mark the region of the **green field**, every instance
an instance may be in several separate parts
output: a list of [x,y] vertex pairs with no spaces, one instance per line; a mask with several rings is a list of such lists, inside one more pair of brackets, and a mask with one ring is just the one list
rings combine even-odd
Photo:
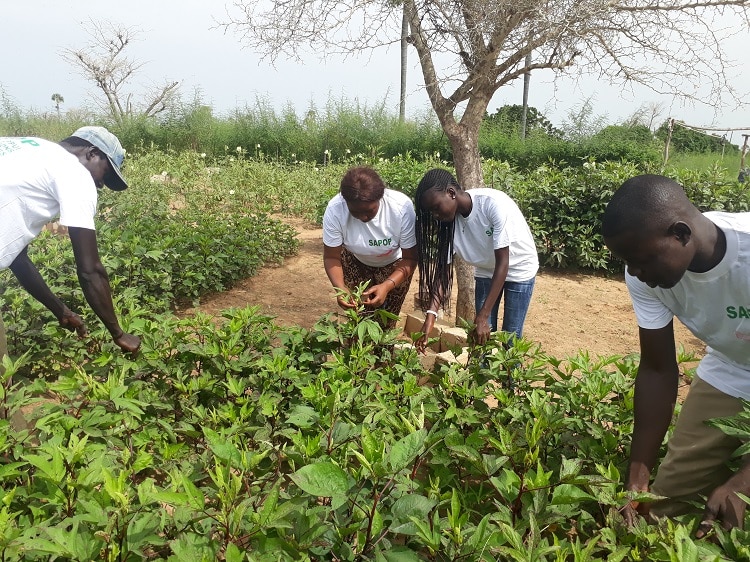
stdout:
[[[296,251],[295,232],[277,217],[286,215],[318,220],[345,169],[354,163],[373,165],[392,187],[411,193],[426,168],[452,165],[445,155],[415,150],[392,155],[341,149],[325,161],[265,152],[265,142],[228,145],[217,152],[136,144],[125,167],[132,188],[122,193],[102,193],[98,237],[124,329],[142,336],[142,349],[136,357],[122,355],[82,299],[68,240],[46,232],[31,245],[32,259],[72,309],[84,314],[91,333],[83,341],[66,332],[3,271],[0,280],[11,358],[6,358],[1,395],[5,414],[0,423],[0,552],[3,560],[213,561],[340,560],[414,561],[419,560],[750,560],[750,536],[747,531],[717,529],[710,542],[691,538],[698,515],[659,525],[626,527],[619,511],[629,498],[622,486],[632,428],[634,357],[592,357],[585,349],[566,359],[547,356],[530,340],[507,346],[500,335],[472,353],[466,368],[456,364],[425,372],[412,348],[395,346],[398,336],[352,310],[343,321],[324,316],[312,329],[280,328],[254,308],[226,310],[221,318],[174,316],[173,307],[221,290]],[[616,273],[621,269],[601,244],[599,216],[612,191],[625,179],[645,169],[643,162],[586,161],[577,166],[542,165],[525,169],[501,159],[484,160],[485,182],[514,195],[537,235],[541,260],[550,267]],[[748,210],[749,197],[728,171],[710,167],[670,170],[700,207]],[[747,416],[733,423],[738,433],[750,438]],[[514,391],[501,384],[509,375],[516,381]]]

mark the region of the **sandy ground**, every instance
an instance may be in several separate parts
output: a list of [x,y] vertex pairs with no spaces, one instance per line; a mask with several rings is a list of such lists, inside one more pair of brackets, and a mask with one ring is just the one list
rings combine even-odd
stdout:
[[[538,276],[532,301],[525,325],[525,336],[539,343],[546,353],[559,358],[564,358],[584,349],[595,355],[638,353],[638,330],[624,281],[597,276],[542,270]],[[280,266],[266,267],[258,274],[237,284],[232,290],[204,298],[199,307],[203,312],[214,313],[227,308],[258,304],[263,312],[273,315],[280,325],[298,325],[309,328],[324,314],[338,311],[333,291],[322,266],[322,230],[317,226],[298,221],[290,221],[298,231],[301,244],[298,255],[288,259]],[[675,320],[677,344],[700,356],[704,351],[704,345]],[[417,291],[416,274],[402,310],[402,316],[414,310],[413,294]]]

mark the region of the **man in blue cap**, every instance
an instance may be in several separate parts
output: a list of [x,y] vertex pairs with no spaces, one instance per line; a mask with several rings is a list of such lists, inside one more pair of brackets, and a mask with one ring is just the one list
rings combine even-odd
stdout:
[[[99,257],[94,221],[97,208],[97,190],[104,185],[116,191],[126,190],[127,184],[121,173],[125,152],[116,136],[103,127],[87,126],[79,129],[59,143],[31,137],[0,137],[0,268],[9,268],[24,288],[55,315],[63,327],[84,336],[87,330],[81,317],[72,311],[52,292],[27,254],[28,245],[41,231],[43,226],[59,216],[59,225],[67,227],[72,245],[79,279],[86,300],[109,331],[115,343],[125,352],[136,352],[140,345],[140,338],[123,331],[115,314],[108,277]],[[7,352],[4,329],[0,319],[0,356]]]

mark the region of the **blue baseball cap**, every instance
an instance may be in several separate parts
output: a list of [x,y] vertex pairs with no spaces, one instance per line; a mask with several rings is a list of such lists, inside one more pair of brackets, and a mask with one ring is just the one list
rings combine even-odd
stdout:
[[125,157],[125,151],[117,137],[105,128],[100,126],[84,126],[75,131],[71,136],[85,140],[89,142],[107,156],[111,166],[111,173],[107,174],[104,180],[104,184],[111,189],[118,191],[122,191],[128,187],[127,183],[123,177],[121,171],[121,167]]

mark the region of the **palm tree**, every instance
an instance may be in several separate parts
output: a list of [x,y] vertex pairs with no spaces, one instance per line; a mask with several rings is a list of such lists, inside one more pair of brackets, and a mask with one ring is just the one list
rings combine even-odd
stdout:
[[53,93],[51,97],[51,99],[55,104],[55,108],[57,112],[58,116],[59,119],[60,116],[60,104],[65,102],[63,96],[58,93]]

